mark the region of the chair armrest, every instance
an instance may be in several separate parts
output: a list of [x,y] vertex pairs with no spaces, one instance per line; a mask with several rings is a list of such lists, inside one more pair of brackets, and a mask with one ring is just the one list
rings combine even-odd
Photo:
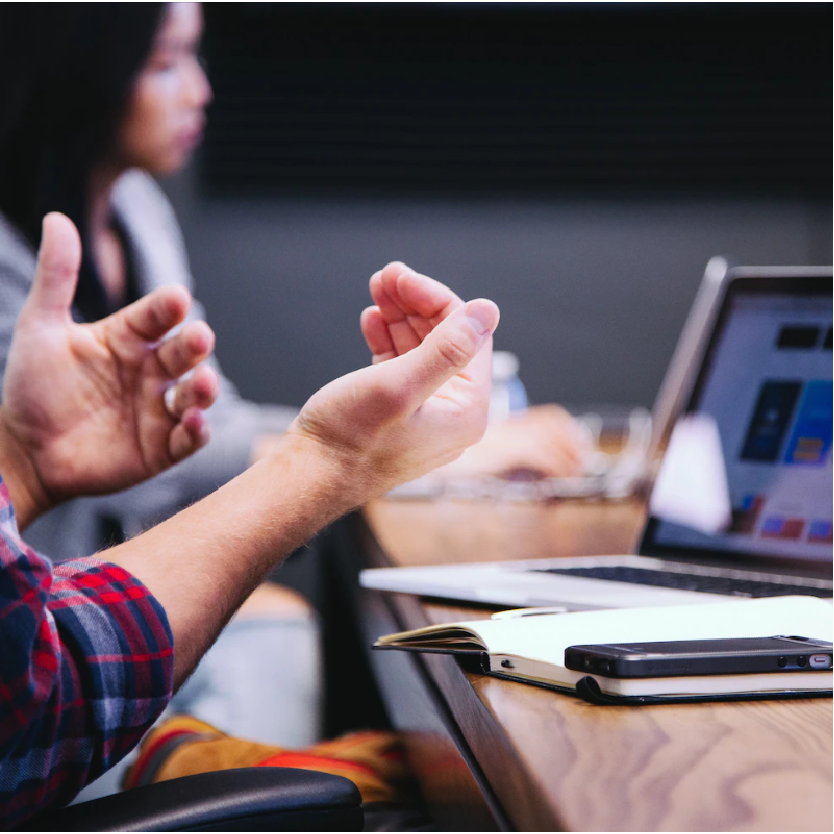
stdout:
[[226,770],[188,776],[148,785],[40,815],[27,825],[31,830],[74,831],[258,831],[361,831],[364,822],[359,791],[353,783],[342,777],[313,771],[263,767]]

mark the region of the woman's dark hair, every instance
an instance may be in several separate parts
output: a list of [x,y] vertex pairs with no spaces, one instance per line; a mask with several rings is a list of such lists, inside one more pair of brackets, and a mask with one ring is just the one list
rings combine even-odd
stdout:
[[88,189],[92,170],[112,149],[119,123],[126,110],[133,81],[149,54],[162,18],[163,3],[70,3],[54,4],[4,3],[0,5],[0,209],[37,249],[40,243],[42,217],[51,210],[62,211],[72,219],[80,232],[84,254],[76,302],[81,305],[102,293],[88,242],[87,215]]

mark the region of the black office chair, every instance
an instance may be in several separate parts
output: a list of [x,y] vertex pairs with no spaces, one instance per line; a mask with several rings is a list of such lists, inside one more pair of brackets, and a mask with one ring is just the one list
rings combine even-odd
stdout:
[[362,831],[364,818],[359,791],[353,783],[339,776],[311,771],[267,767],[225,770],[183,777],[149,785],[39,815],[27,825],[28,830],[56,831]]

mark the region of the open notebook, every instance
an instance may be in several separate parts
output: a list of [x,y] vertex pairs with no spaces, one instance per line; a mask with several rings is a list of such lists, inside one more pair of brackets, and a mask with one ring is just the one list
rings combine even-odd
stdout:
[[663,641],[794,635],[832,641],[832,606],[828,601],[806,597],[778,597],[772,598],[657,608],[535,614],[535,608],[517,612],[503,612],[487,620],[432,626],[380,637],[374,648],[474,655],[484,673],[575,693],[595,702],[610,701],[645,703],[668,700],[717,699],[740,697],[784,697],[801,694],[831,695],[833,678],[832,670],[630,679],[617,679],[565,669],[564,662],[565,649],[573,645],[653,641]]

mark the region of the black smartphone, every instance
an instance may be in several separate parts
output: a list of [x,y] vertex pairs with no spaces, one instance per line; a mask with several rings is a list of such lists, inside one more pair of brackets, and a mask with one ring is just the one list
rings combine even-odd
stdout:
[[832,669],[832,643],[799,636],[771,636],[773,637],[588,645],[571,646],[565,650],[565,664],[568,669],[615,678],[632,678],[709,675],[821,671]]

